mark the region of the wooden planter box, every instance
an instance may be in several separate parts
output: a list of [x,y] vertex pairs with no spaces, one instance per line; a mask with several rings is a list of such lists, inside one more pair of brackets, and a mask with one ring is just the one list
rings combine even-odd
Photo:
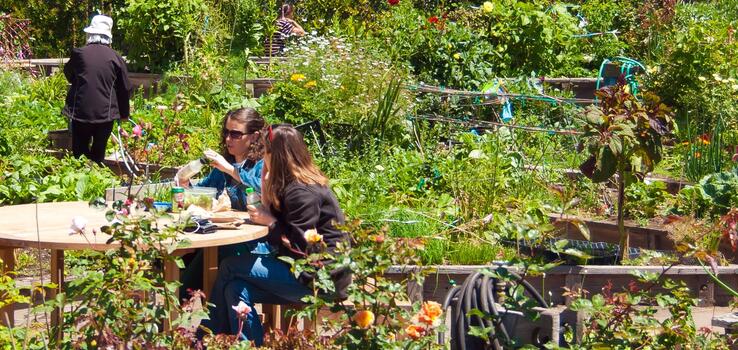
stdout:
[[249,57],[249,60],[256,64],[261,66],[264,65],[268,65],[272,64],[283,63],[289,60],[289,58],[282,56],[271,56],[273,57],[265,56],[252,56],[254,57]]
[[[567,305],[572,300],[564,295],[565,287],[570,289],[581,288],[588,290],[592,294],[600,293],[602,287],[611,281],[615,291],[621,290],[631,282],[638,280],[629,273],[634,270],[646,272],[664,273],[666,278],[685,282],[694,297],[699,299],[699,306],[728,306],[734,297],[714,283],[701,266],[677,265],[667,270],[667,266],[605,266],[583,265],[562,265],[553,268],[541,276],[525,277],[550,305]],[[461,285],[468,276],[483,268],[495,268],[495,265],[441,265],[428,267],[406,266],[394,266],[387,270],[385,276],[394,280],[402,280],[411,271],[424,268],[428,273],[422,286],[411,283],[407,288],[412,301],[430,300],[442,303],[449,290],[455,285]],[[738,265],[718,267],[718,275],[721,280],[733,289],[738,288]],[[653,293],[664,292],[662,288],[657,286],[652,289]]]
[[[634,222],[626,220],[625,227],[630,236],[630,247],[654,250],[663,250],[672,251],[676,249],[676,243],[669,238],[669,232],[666,227],[659,225],[640,226]],[[604,242],[614,244],[619,244],[620,233],[617,224],[616,220],[607,220],[585,219],[581,218],[590,230],[590,240],[594,242]],[[582,240],[583,238],[578,229],[569,223],[563,222],[558,224],[563,234],[561,238]],[[738,252],[734,252],[732,248],[728,242],[721,242],[719,250],[728,261],[733,262],[738,262]],[[549,218],[553,221],[559,218],[559,214],[549,214]],[[573,217],[565,214],[564,218],[571,218]]]
[[[648,182],[664,182],[666,186],[666,191],[672,194],[676,194],[683,188],[687,186],[693,185],[693,183],[686,180],[674,179],[662,176],[646,176],[644,180]],[[570,179],[578,179],[584,176],[579,169],[563,169],[539,166],[534,166],[530,165],[525,167],[527,170],[540,171],[555,171],[560,172],[567,176]]]
[[[147,196],[151,196],[156,193],[166,192],[170,192],[173,185],[174,187],[174,182],[170,181],[141,185],[137,185],[131,186],[130,190],[131,194],[140,199]],[[105,198],[106,201],[110,201],[123,200],[127,198],[129,190],[127,186],[123,186],[119,187],[115,187],[106,189]]]
[[141,73],[129,72],[129,78],[132,85],[136,90],[143,89],[143,96],[146,98],[153,96],[159,93],[164,91],[163,86],[160,85],[162,78],[162,74]]
[[574,94],[574,98],[587,99],[593,99],[596,86],[597,78],[571,78],[563,77],[561,78],[544,78],[543,83],[546,87],[563,91],[570,91]]
[[[157,164],[153,164],[137,163],[136,165],[140,171],[135,175],[144,175],[148,166],[148,175],[158,174],[159,179],[173,179],[179,168],[164,166]],[[123,161],[108,156],[103,160],[103,164],[107,166],[118,176],[125,175],[130,175]]]
[[272,87],[276,80],[272,78],[257,78],[251,79],[244,80],[243,85],[244,89],[250,92],[254,98],[258,98],[267,92]]
[[61,150],[72,151],[72,136],[71,132],[67,129],[61,129],[59,130],[50,130],[47,134],[47,138],[51,144],[51,149],[56,150]]
[[[642,248],[654,250],[675,250],[674,242],[668,239],[668,230],[663,227],[657,226],[650,226],[642,227],[631,221],[626,221],[626,229],[630,234],[630,246],[636,248]],[[594,220],[577,218],[585,222],[590,231],[590,240],[594,242],[603,242],[615,244],[619,244],[620,234],[616,221],[604,220]],[[580,233],[578,229],[571,224],[566,222],[562,222],[557,224],[563,234],[561,238],[581,240],[585,239]],[[560,218],[559,214],[548,214],[552,222]],[[577,217],[569,215],[564,215],[564,219]]]

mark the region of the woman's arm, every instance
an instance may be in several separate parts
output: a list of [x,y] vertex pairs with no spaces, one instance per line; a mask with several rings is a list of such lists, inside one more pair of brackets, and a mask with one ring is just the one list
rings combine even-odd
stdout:
[[116,95],[118,102],[120,117],[124,120],[129,118],[130,114],[130,95],[133,90],[133,88],[128,76],[127,66],[123,58],[116,54],[118,61],[118,68],[116,72],[117,76],[115,82]]
[[257,192],[261,192],[262,177],[263,167],[263,160],[259,160],[254,166],[248,169],[242,167],[239,171],[240,182],[248,187],[252,187]]
[[293,34],[299,36],[303,36],[305,35],[305,31],[304,30],[295,20],[291,19],[287,19],[292,25],[291,33],[289,34]]
[[66,78],[69,83],[73,83],[75,79],[76,81],[75,69],[78,64],[79,58],[79,49],[73,49],[71,52],[70,58],[64,66],[64,73]]

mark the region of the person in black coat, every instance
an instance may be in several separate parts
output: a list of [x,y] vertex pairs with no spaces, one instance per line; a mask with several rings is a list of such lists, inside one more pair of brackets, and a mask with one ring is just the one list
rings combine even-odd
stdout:
[[[344,223],[344,216],[334,194],[328,186],[328,179],[315,165],[300,132],[290,125],[278,125],[263,131],[265,148],[262,187],[262,207],[248,206],[251,221],[269,227],[267,238],[269,245],[277,250],[276,255],[257,255],[235,256],[224,259],[220,266],[216,280],[212,289],[210,321],[205,324],[214,334],[225,333],[236,334],[239,329],[238,319],[239,313],[247,313],[239,338],[251,340],[259,347],[263,341],[263,328],[253,303],[288,304],[300,304],[302,297],[313,294],[312,283],[314,276],[304,273],[297,277],[291,272],[288,264],[280,260],[278,256],[289,256],[296,259],[304,259],[319,245],[324,244],[327,252],[334,252],[339,242],[349,245],[349,234],[335,227]],[[328,271],[336,289],[330,296],[337,300],[344,300],[351,280],[351,273],[347,266]],[[332,261],[323,261],[323,267]]]
[[108,16],[98,15],[93,17],[90,26],[84,29],[87,34],[87,46],[73,49],[69,60],[64,67],[65,76],[71,84],[62,113],[71,120],[72,148],[75,157],[85,156],[98,163],[103,162],[107,142],[113,129],[114,120],[127,119],[130,114],[129,99],[132,89],[125,62],[119,54],[111,48],[113,20]]

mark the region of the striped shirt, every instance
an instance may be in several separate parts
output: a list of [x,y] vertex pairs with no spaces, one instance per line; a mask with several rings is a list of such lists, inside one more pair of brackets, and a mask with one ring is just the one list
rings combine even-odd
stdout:
[[277,56],[283,54],[286,41],[291,34],[294,27],[294,24],[288,20],[280,18],[276,21],[277,29],[271,39],[271,43],[269,36],[265,40],[265,52],[270,54],[272,56]]

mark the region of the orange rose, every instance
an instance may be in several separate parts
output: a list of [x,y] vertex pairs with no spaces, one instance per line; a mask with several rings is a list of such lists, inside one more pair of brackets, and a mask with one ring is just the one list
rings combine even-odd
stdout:
[[354,315],[354,320],[360,328],[365,329],[369,328],[374,322],[375,320],[375,316],[372,311],[366,310],[362,310],[358,312]]
[[442,309],[440,304],[436,302],[430,301],[424,303],[417,317],[417,321],[432,327],[438,326],[440,323],[440,317],[442,313]]
[[417,325],[411,324],[405,330],[409,337],[415,340],[418,339],[423,336],[425,332],[425,328],[421,326]]
[[426,315],[434,319],[439,317],[442,313],[442,308],[440,304],[436,302],[432,301],[428,301],[424,303],[423,303],[421,311]]

